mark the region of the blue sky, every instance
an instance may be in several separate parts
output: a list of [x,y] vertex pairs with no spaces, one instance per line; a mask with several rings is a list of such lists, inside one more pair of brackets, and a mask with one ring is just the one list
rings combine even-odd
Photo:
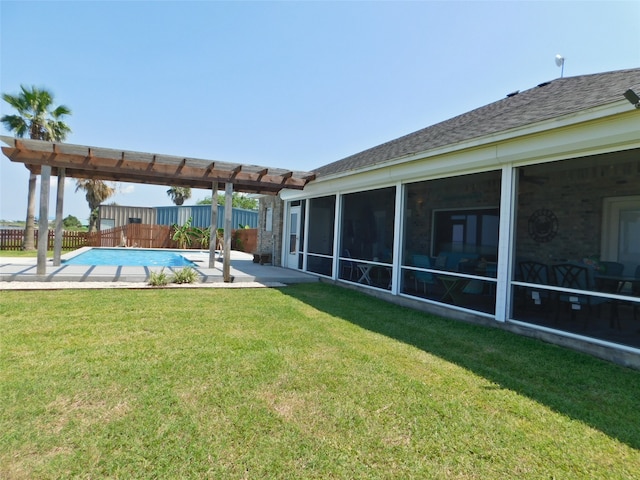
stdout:
[[[530,2],[334,1],[152,1],[146,2],[124,1],[0,1],[0,91],[16,95],[21,84],[42,86],[54,92],[56,104],[67,104],[74,113],[66,119],[73,131],[67,143],[185,156],[300,170],[309,170],[497,100],[515,90],[524,90],[561,75],[553,59],[557,53],[566,57],[564,75],[571,76],[640,67],[640,1],[587,1]],[[28,170],[0,156],[0,219],[25,219]],[[112,200],[121,205],[159,206],[171,204],[164,187],[120,183]],[[67,181],[64,215],[73,215],[86,222],[89,212],[83,193],[74,193],[74,181]],[[191,203],[208,195],[207,191],[195,190]],[[2,101],[0,114],[13,113]]]

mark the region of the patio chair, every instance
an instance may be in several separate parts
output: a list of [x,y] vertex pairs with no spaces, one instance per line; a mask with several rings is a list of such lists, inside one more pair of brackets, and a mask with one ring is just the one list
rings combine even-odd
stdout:
[[[549,285],[549,270],[547,265],[540,262],[529,260],[519,261],[520,280],[524,282],[529,283],[545,285]],[[551,295],[548,290],[529,287],[523,287],[525,294],[525,302],[531,301],[536,308],[545,308]]]
[[[428,272],[414,271],[413,275],[414,275],[415,286],[416,292],[418,289],[418,284],[422,284],[424,289],[424,293],[427,294],[427,286],[433,286],[435,283],[435,279],[432,273]],[[431,261],[430,257],[426,255],[416,255],[418,254],[412,256],[412,260],[413,266],[421,268],[432,268]]]
[[[350,260],[341,260],[341,278],[349,280],[353,280],[355,275],[357,271],[356,263]],[[347,258],[352,258],[349,250],[344,248],[342,257]],[[347,271],[349,275],[344,275]]]
[[622,275],[624,268],[624,264],[618,262],[606,261],[601,261],[600,264],[604,269],[604,274],[609,275]]
[[[622,276],[624,268],[624,264],[617,262],[607,261],[603,261],[599,263],[604,269],[604,275],[611,276]],[[601,279],[597,279],[597,285],[598,289],[604,292],[617,293],[618,291],[619,282],[617,280]]]
[[[587,291],[592,289],[593,282],[591,274],[586,266],[568,263],[555,265],[552,268],[557,285],[561,287]],[[588,320],[594,306],[600,307],[604,303],[608,303],[609,299],[596,297],[587,294],[583,295],[576,293],[566,293],[560,292],[557,296],[558,307],[556,310],[556,321],[558,319],[560,304],[566,304],[571,310],[571,320],[575,321],[577,312],[581,310],[583,306],[587,306],[587,314],[584,321],[584,328],[586,329],[588,325]]]

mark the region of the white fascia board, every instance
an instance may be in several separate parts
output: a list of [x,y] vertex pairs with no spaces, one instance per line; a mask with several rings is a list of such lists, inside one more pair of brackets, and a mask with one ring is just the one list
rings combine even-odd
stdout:
[[313,197],[322,195],[377,188],[393,185],[398,181],[406,182],[472,173],[500,168],[506,164],[519,165],[545,162],[640,147],[640,111],[629,108],[628,102],[620,102],[580,113],[501,133],[404,157],[356,171],[338,174],[312,181],[302,191],[282,190],[281,197],[286,200]]
[[508,164],[519,165],[546,162],[623,150],[640,147],[640,111],[634,110],[615,117],[597,119],[576,125],[561,127],[541,133],[531,135],[509,142],[505,142],[498,145],[498,156],[502,164]]

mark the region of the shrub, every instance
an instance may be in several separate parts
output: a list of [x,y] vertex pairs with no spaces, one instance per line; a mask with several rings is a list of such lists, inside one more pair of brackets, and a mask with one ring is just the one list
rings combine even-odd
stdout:
[[191,246],[193,239],[199,236],[194,227],[192,227],[192,217],[189,218],[184,225],[180,226],[176,224],[172,225],[173,231],[172,240],[178,244],[178,248],[184,249]]
[[156,287],[165,286],[169,283],[169,279],[168,275],[164,272],[164,268],[159,272],[151,272],[149,278],[149,285]]
[[193,268],[189,267],[185,267],[185,268],[178,270],[174,272],[173,283],[181,284],[190,283],[194,283],[197,277],[197,272]]
[[196,238],[200,243],[200,248],[204,249],[208,249],[210,247],[211,235],[211,228],[202,228],[194,227],[194,230]]

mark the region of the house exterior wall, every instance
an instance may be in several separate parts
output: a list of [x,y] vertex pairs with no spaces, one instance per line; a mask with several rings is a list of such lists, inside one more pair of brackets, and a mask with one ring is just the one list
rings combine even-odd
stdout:
[[[189,206],[176,206],[156,207],[157,213],[157,223],[163,225],[183,224],[190,218],[192,218],[192,226],[202,228],[209,228],[211,221],[211,205],[193,205]],[[247,225],[251,228],[257,228],[258,218],[258,212],[251,210],[233,208],[232,215],[232,228],[236,229],[241,225]],[[217,228],[224,228],[224,206],[218,204]]]
[[[142,224],[163,225],[184,224],[191,216],[192,220],[192,226],[202,228],[210,227],[211,217],[211,205],[177,206],[155,207],[141,207],[110,205],[102,205],[99,207],[100,229],[124,226],[129,223],[130,218],[139,219]],[[232,212],[232,225],[234,229],[242,225],[257,229],[258,219],[258,212],[256,211],[234,208]],[[224,228],[224,206],[218,206],[217,228]]]
[[[585,323],[554,324],[548,314],[564,307],[559,302],[550,306],[543,316],[538,303],[521,295],[531,292],[518,277],[518,259],[534,257],[549,265],[564,261],[582,261],[584,257],[600,256],[602,252],[603,204],[606,198],[640,196],[640,112],[622,104],[587,111],[584,115],[542,123],[515,131],[467,142],[355,172],[324,177],[310,183],[303,191],[281,191],[285,212],[290,202],[332,195],[337,196],[336,223],[342,229],[342,201],[348,194],[395,187],[398,193],[395,202],[397,220],[392,233],[395,255],[390,266],[374,258],[350,259],[341,252],[342,231],[336,233],[334,247],[334,269],[328,279],[399,301],[409,298],[423,302],[425,310],[450,311],[453,317],[481,318],[523,329],[543,328],[568,338],[598,346],[598,352],[609,349],[635,353],[636,364],[640,366],[640,335],[631,327],[640,299],[628,292],[608,292],[589,287],[582,297],[603,305],[604,319],[591,320],[591,324],[619,320],[621,312],[627,315],[621,328],[625,333],[587,328],[586,319],[595,315],[588,304],[568,310],[585,319]],[[500,207],[498,258],[481,258],[482,269],[463,271],[450,267],[421,267],[411,263],[407,250],[429,255],[433,234],[433,209]],[[528,232],[532,213],[550,207],[560,224],[553,241],[542,241]],[[425,213],[418,217],[405,194],[416,182],[425,182]],[[438,283],[440,268],[446,269],[449,287],[459,280],[466,287],[453,297]],[[543,286],[547,298],[560,299],[564,287],[550,281]],[[481,307],[458,298],[471,296],[483,302]],[[431,284],[421,280],[419,274],[430,274],[436,278]],[[286,222],[279,237],[285,239],[279,251],[286,251]],[[410,222],[414,231],[409,238],[404,235]],[[523,308],[527,301],[533,303],[534,311]],[[435,293],[427,291],[435,285]]]
[[108,205],[99,205],[99,223],[98,228],[102,230],[111,228],[120,227],[128,224],[130,219],[139,219],[140,221],[135,223],[150,224],[156,224],[156,211],[154,208],[130,206]]

